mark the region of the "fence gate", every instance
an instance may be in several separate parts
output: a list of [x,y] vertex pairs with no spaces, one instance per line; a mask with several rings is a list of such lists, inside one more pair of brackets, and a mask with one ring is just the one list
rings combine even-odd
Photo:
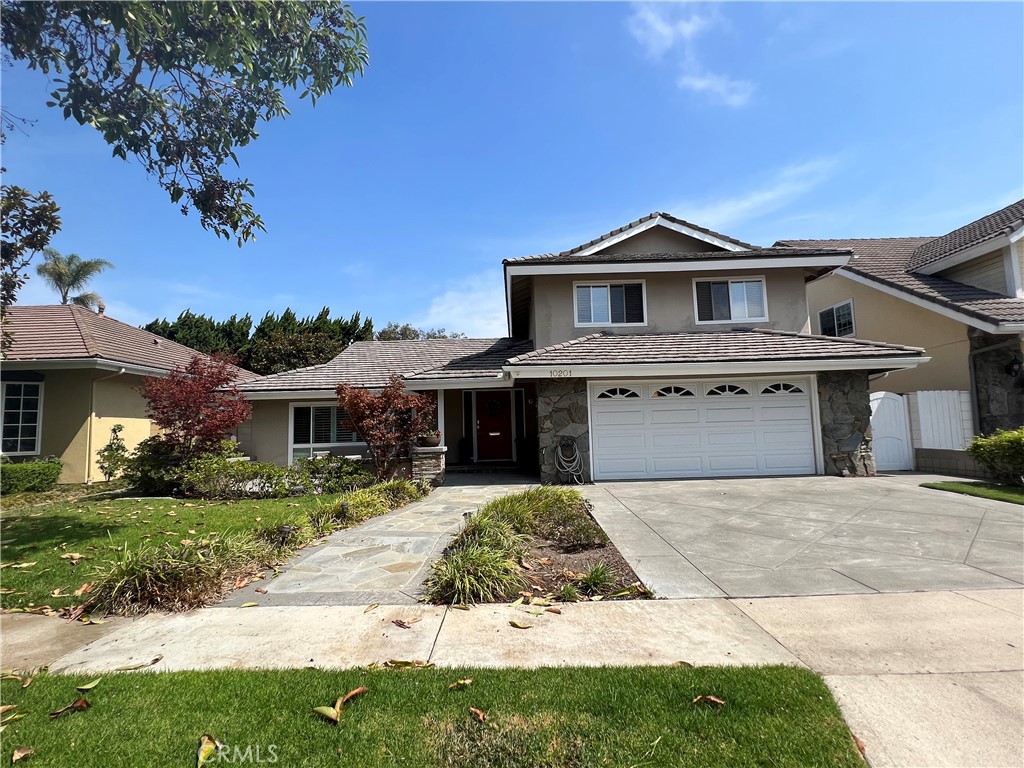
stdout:
[[877,392],[870,395],[872,438],[872,444],[877,469],[883,471],[913,470],[913,450],[911,444],[908,414],[905,401],[902,396],[889,392]]

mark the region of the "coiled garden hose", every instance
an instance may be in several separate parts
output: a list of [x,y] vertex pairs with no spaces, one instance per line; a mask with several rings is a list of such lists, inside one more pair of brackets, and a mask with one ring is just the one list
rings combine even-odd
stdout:
[[556,448],[555,461],[556,468],[559,473],[566,475],[575,483],[580,485],[584,484],[583,461],[575,442],[570,439],[563,439]]

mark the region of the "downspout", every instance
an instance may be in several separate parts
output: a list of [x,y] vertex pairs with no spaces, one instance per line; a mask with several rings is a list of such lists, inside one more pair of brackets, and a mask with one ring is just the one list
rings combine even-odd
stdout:
[[93,380],[90,392],[90,404],[87,433],[86,482],[89,483],[93,482],[92,473],[93,443],[93,423],[95,416],[95,386],[97,383],[121,376],[126,373],[126,368],[122,367],[116,372],[107,376],[101,377]]
[[982,353],[1012,346],[1018,346],[1020,343],[1020,337],[970,351],[968,357],[969,375],[969,379],[971,391],[971,404],[973,424],[976,434],[981,434],[979,409],[978,404],[978,395],[976,385],[975,362],[975,356]]

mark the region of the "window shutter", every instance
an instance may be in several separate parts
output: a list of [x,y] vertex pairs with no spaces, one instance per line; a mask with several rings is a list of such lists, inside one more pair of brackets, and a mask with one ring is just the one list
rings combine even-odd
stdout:
[[591,293],[590,286],[585,286],[581,285],[576,287],[577,311],[577,323],[588,323],[592,322],[591,299]]
[[293,444],[302,445],[308,445],[311,441],[311,407],[296,407],[293,411]]
[[747,318],[761,318],[766,317],[765,305],[764,288],[763,283],[759,281],[747,281],[745,284],[745,294],[747,313]]
[[643,285],[639,283],[624,284],[625,323],[641,323],[645,322],[643,301]]
[[697,309],[697,319],[701,321],[709,321],[714,319],[712,296],[712,284],[709,282],[698,282],[696,285]]
[[319,407],[313,408],[313,443],[318,444],[324,444],[333,443],[332,436],[333,407]]
[[611,323],[622,323],[626,322],[625,298],[625,285],[610,285],[610,299]]

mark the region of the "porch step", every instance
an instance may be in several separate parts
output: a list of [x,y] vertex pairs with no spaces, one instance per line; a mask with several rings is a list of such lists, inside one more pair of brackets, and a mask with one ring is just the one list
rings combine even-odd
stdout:
[[487,473],[510,474],[522,474],[523,468],[513,463],[480,463],[478,464],[463,464],[447,465],[445,469],[446,473],[453,474],[470,474]]

